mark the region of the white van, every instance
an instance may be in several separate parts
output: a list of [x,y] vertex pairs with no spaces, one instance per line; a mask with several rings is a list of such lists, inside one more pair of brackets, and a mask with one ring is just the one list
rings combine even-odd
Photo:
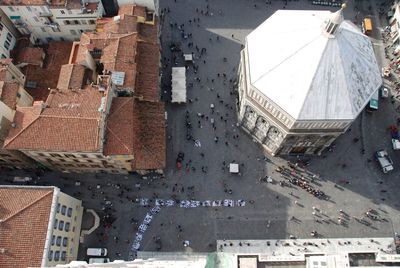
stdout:
[[110,261],[110,259],[108,258],[89,258],[89,264],[98,263],[109,263]]
[[87,255],[90,256],[106,256],[107,254],[108,253],[106,248],[88,248],[87,251]]

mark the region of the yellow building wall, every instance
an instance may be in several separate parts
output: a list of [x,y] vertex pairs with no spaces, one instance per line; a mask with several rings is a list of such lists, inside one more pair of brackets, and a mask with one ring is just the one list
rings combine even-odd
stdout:
[[[50,240],[49,256],[51,255],[50,253],[52,250],[52,258],[48,260],[48,266],[54,266],[61,263],[68,263],[72,261],[77,259],[80,237],[82,220],[83,212],[82,201],[79,200],[61,192],[59,192],[57,203],[57,208],[55,218],[53,222],[52,234]],[[60,251],[60,257],[59,261],[54,261],[55,252]],[[61,261],[61,255],[63,251],[66,252],[66,259]],[[61,236],[61,244],[57,246],[57,238]],[[62,220],[64,226],[61,231],[59,225]],[[67,245],[65,246],[63,245],[63,241],[66,237],[67,241]],[[69,231],[66,231],[66,223],[69,223]],[[70,217],[68,214],[68,209],[72,209]]]
[[17,96],[17,106],[21,107],[25,107],[32,106],[33,102],[33,98],[32,97],[24,88],[20,86],[18,90],[19,96],[18,98]]

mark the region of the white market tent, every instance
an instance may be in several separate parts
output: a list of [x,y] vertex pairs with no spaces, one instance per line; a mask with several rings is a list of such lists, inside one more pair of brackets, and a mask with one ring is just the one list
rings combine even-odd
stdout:
[[172,70],[172,103],[186,103],[186,71],[185,67],[173,67]]
[[230,173],[237,173],[235,174],[239,173],[239,164],[235,163],[230,163],[229,168]]
[[[293,118],[297,120],[320,120],[355,119],[374,94],[382,84],[382,79],[370,39],[366,36],[351,22],[343,19],[341,10],[333,14],[329,11],[279,10],[246,37],[246,43],[248,58],[249,81],[251,85],[288,113]],[[326,24],[331,18],[338,26],[334,34],[330,34],[325,31]]]
[[184,54],[184,58],[186,62],[187,61],[192,62],[193,60],[193,55],[191,54]]

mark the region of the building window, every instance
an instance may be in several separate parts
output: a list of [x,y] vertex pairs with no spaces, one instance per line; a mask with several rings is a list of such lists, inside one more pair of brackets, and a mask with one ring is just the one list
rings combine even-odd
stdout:
[[2,31],[4,26],[2,26],[4,25],[0,23],[0,31]]
[[10,47],[10,42],[6,40],[5,39],[4,46],[8,51]]
[[76,158],[75,155],[71,154],[65,154],[65,157],[70,158]]
[[53,245],[55,244],[55,235],[52,236],[51,245]]
[[50,250],[48,256],[48,260],[51,261],[52,261],[53,257],[53,252],[54,251]]
[[68,208],[67,212],[67,216],[70,217],[72,216],[72,208]]
[[81,23],[77,20],[73,20],[73,21],[75,25],[79,25]]
[[26,9],[30,12],[32,12],[32,10],[30,6],[26,6]]
[[70,224],[71,223],[67,222],[65,224],[65,231],[68,232],[69,232],[70,228]]
[[81,24],[82,24],[86,25],[87,23],[87,21],[85,20],[81,20]]
[[65,11],[64,10],[60,10],[61,15],[62,14],[65,14]]
[[59,261],[60,257],[60,251],[55,251],[54,257],[54,261]]
[[95,24],[96,23],[95,20],[89,20],[89,24]]
[[59,213],[60,212],[61,204],[59,203],[57,203],[57,207],[56,212]]
[[8,7],[9,11],[14,12],[15,10],[13,7],[9,6]]
[[46,29],[43,27],[41,27],[42,32],[46,32]]
[[65,237],[64,236],[62,245],[65,247],[67,247],[68,243],[68,239],[69,238]]
[[56,240],[56,244],[57,246],[61,246],[61,238],[62,240],[61,236],[57,236]]
[[63,230],[64,226],[64,221],[61,220],[58,225],[58,228],[60,231]]
[[66,251],[62,251],[61,256],[61,260],[64,261],[66,260]]
[[54,228],[55,230],[57,228],[58,224],[58,219],[55,219]]
[[66,25],[70,25],[72,23],[68,20],[64,20],[64,24]]
[[71,16],[72,12],[71,10],[67,10],[68,14],[70,14]]
[[7,58],[6,55],[2,54],[1,53],[1,57],[2,59]]
[[11,42],[13,37],[12,36],[10,33],[7,33],[7,35],[6,39],[10,42]]
[[39,22],[39,19],[35,16],[32,18],[37,22]]
[[71,29],[70,32],[72,35],[77,35],[77,32],[76,31]]
[[64,215],[66,214],[66,207],[64,204],[61,208],[61,214]]
[[59,154],[51,153],[50,152],[50,156],[55,157],[61,157]]

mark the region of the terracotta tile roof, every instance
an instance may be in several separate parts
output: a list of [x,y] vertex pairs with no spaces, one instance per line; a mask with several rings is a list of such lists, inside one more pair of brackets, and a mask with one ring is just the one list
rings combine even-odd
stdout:
[[165,131],[164,104],[160,102],[155,102],[141,101],[131,97],[116,97],[113,100],[109,116],[107,120],[106,139],[104,150],[105,155],[133,155],[134,159],[132,165],[135,170],[161,169],[165,168],[166,151]]
[[96,50],[100,52],[101,56],[97,58],[104,65],[104,69],[111,72],[116,71],[125,73],[124,82],[123,86],[117,86],[118,89],[133,90],[137,96],[140,96],[147,100],[159,101],[159,88],[158,84],[159,68],[159,50],[157,30],[157,26],[140,23],[137,22],[137,15],[146,16],[145,8],[132,5],[121,6],[119,11],[120,17],[118,22],[113,19],[106,19],[98,20],[97,23],[100,29],[99,32],[89,33],[85,33],[81,35],[80,46],[77,53],[76,62],[83,63],[88,52]]
[[144,17],[146,17],[146,8],[142,6],[133,5],[129,5],[121,5],[119,8],[118,14],[121,15],[125,14],[126,15],[134,15]]
[[45,101],[49,93],[49,88],[54,90],[57,86],[61,66],[68,63],[70,53],[72,46],[72,42],[60,42],[50,42],[46,51],[46,59],[43,68],[39,66],[31,65],[22,68],[22,72],[25,74],[27,82],[36,82],[36,88],[30,88],[25,86],[27,92],[36,100],[41,100]]
[[157,101],[160,99],[159,94],[159,86],[158,82],[159,70],[159,49],[158,45],[141,42],[139,42],[137,48],[137,71],[135,90],[135,95],[140,96],[147,100]]
[[154,26],[149,24],[141,24],[139,28],[138,27],[138,31],[140,38],[141,41],[144,41],[155,44],[159,44],[158,33],[157,27]]
[[10,108],[14,110],[16,109],[17,99],[17,95],[19,88],[19,83],[15,82],[8,82],[0,81],[0,100]]
[[49,219],[54,189],[53,187],[34,188],[30,187],[0,187],[0,218],[2,222],[0,225],[0,248],[6,249],[6,254],[0,254],[0,267],[5,268],[15,268],[40,267],[42,259]]
[[85,67],[81,65],[77,64],[66,64],[61,67],[61,69],[57,86],[57,88],[62,90],[75,89],[81,89],[84,81],[85,73]]
[[88,85],[84,90],[72,91],[70,90],[51,93],[42,110],[40,103],[34,103],[33,107],[18,108],[14,118],[14,122],[17,127],[11,129],[5,143],[4,148],[11,149],[25,149],[36,150],[59,151],[86,152],[97,152],[100,148],[99,141],[100,119],[101,115],[98,109],[100,106],[103,93]]
[[118,38],[118,45],[114,62],[115,62],[114,67],[110,70],[114,71],[125,72],[124,82],[121,88],[128,88],[133,90],[135,87],[136,73],[137,75],[136,69],[137,69],[135,60],[136,56],[136,49],[137,37],[135,33],[131,34]]
[[104,23],[103,29],[105,32],[123,34],[137,32],[138,23],[137,22],[137,18],[136,16],[126,15],[123,14],[118,16],[120,16],[120,20],[116,20],[116,16],[115,19],[109,20],[105,25]]
[[42,65],[45,54],[43,48],[33,47],[24,47],[16,54],[15,63],[16,64],[24,63],[36,65]]
[[138,129],[138,115],[134,109],[134,98],[126,97],[115,97],[112,101],[110,112],[107,119],[106,136],[106,141],[104,149],[104,155],[133,155],[134,149],[134,140],[137,139],[136,131],[134,131]]

